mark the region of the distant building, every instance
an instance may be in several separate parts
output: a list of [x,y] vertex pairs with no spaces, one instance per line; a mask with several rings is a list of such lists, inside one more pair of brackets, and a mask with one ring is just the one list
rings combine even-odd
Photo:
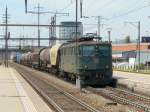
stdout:
[[[75,25],[76,27],[76,22],[72,21],[68,21],[64,22],[61,22],[60,25],[65,26],[67,27],[60,27],[59,32],[59,38],[69,39],[70,38],[75,38],[76,34],[76,29]],[[78,33],[78,38],[83,36],[83,26],[82,22],[78,22],[78,28],[77,35]],[[60,41],[60,43],[64,43],[66,41]]]
[[142,43],[150,43],[150,37],[142,37]]
[[[130,43],[128,44],[113,44],[112,47],[113,56],[112,54],[113,59],[113,63],[116,65],[127,66],[133,66],[137,64],[138,64],[138,47],[136,43]],[[149,62],[150,62],[150,43],[141,43],[140,50],[141,50],[140,57],[140,63],[145,64]]]

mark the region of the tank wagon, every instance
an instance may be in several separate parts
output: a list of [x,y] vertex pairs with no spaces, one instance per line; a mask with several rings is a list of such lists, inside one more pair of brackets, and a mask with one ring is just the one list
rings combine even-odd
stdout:
[[24,55],[26,54],[22,54],[20,60],[20,64],[23,64],[24,66]]
[[[109,84],[112,83],[112,48],[111,43],[107,42],[98,41],[93,41],[93,38],[89,40],[84,40],[82,39],[77,42],[71,42],[61,45],[58,44],[53,46],[50,48],[44,48],[39,50],[35,54],[35,52],[30,53],[31,57],[30,60],[31,64],[38,63],[40,68],[40,69],[47,70],[55,74],[65,78],[65,79],[74,80],[80,81],[80,84],[85,86],[90,85],[97,85],[104,86]],[[29,59],[24,60],[24,59],[21,60],[23,60],[28,62]],[[36,60],[33,55],[36,55]],[[24,54],[26,56],[24,53],[23,57],[24,58]],[[21,62],[24,63],[23,61]]]
[[21,58],[21,53],[17,53],[13,55],[13,61],[19,64],[20,64]]
[[29,62],[30,64],[29,58],[30,52],[26,53],[23,53],[21,57],[20,63],[24,65],[29,66],[30,65]]
[[44,48],[42,49],[41,49],[39,53],[40,57],[40,61],[39,65],[40,63],[40,67],[42,70],[46,70],[50,72],[51,65],[50,58],[50,49],[52,48]]
[[31,66],[31,52],[27,52],[29,53],[25,54],[24,61],[25,59],[25,65],[30,66]]
[[39,63],[40,59],[39,61],[40,55],[40,49],[35,49],[31,52],[30,53],[28,59],[30,63],[28,64],[32,65],[33,68],[38,68],[39,67]]

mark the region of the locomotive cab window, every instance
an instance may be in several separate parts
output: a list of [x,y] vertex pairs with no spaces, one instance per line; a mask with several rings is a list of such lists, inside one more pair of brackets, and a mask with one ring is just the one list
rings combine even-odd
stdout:
[[109,56],[110,54],[109,53],[110,47],[108,46],[103,46],[95,45],[97,46],[93,45],[87,45],[82,47],[81,47],[79,51],[80,51],[80,56],[82,54],[84,56],[90,56],[94,55],[105,56]]
[[83,46],[82,50],[83,48],[82,52],[83,50],[83,56],[89,56],[93,54],[95,50],[95,48],[96,47],[92,46],[88,45],[90,46]]
[[110,50],[109,46],[99,46],[99,55],[102,56],[109,56],[110,55],[109,52],[109,48]]

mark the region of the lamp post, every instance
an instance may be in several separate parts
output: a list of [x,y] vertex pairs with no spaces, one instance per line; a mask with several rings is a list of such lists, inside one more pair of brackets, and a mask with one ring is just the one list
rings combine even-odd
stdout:
[[107,28],[108,34],[108,41],[111,42],[111,34],[112,28]]

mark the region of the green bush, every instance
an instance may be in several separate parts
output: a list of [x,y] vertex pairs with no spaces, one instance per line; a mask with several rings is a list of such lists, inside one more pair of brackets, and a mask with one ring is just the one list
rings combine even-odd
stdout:
[[143,64],[139,64],[141,65],[136,65],[136,68],[139,69],[144,69],[145,65]]

